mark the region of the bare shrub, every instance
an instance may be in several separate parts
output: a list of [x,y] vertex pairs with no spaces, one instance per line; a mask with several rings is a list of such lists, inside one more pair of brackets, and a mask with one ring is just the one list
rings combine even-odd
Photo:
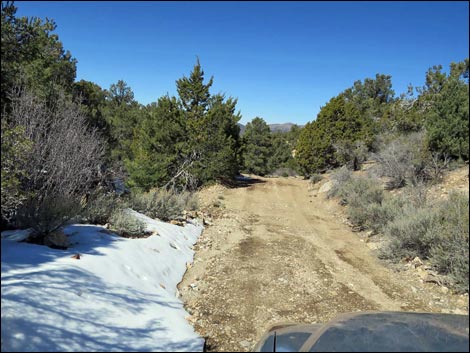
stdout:
[[426,179],[426,175],[425,170],[428,156],[427,151],[424,132],[418,132],[405,135],[401,135],[392,139],[387,142],[382,142],[378,153],[372,154],[378,163],[374,169],[378,176],[383,177],[388,177],[389,179],[387,186],[388,189],[400,188],[408,184],[412,184]]
[[442,181],[443,176],[444,172],[449,166],[451,160],[447,154],[443,154],[439,152],[434,152],[428,157],[428,161],[425,167],[425,172],[428,179],[436,183]]
[[196,151],[192,151],[189,155],[186,155],[184,159],[180,164],[172,177],[162,188],[166,189],[187,191],[196,190],[197,187],[200,181],[196,175],[192,171],[193,165],[202,159],[201,153]]
[[343,166],[332,173],[331,177],[332,185],[331,189],[328,191],[327,196],[329,198],[336,197],[342,189],[347,182],[351,179],[353,175],[352,173],[347,167]]
[[95,188],[100,178],[100,167],[104,149],[102,139],[96,130],[90,130],[86,123],[86,118],[79,106],[61,95],[53,107],[46,106],[45,102],[35,97],[27,91],[20,91],[12,97],[12,112],[10,118],[14,126],[21,126],[25,137],[31,142],[31,146],[23,165],[25,175],[21,180],[21,187],[30,195],[19,210],[19,226],[26,226],[34,228],[40,235],[45,235],[57,229],[77,214],[81,207],[81,199]]
[[364,142],[360,141],[351,142],[347,141],[342,141],[334,144],[335,154],[337,160],[340,164],[345,166],[349,169],[354,171],[359,170],[363,162],[367,160],[368,154],[368,147]]

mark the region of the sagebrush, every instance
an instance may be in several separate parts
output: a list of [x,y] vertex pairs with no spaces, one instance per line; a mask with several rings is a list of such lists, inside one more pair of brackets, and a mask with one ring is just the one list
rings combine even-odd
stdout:
[[170,191],[163,189],[154,189],[147,192],[134,192],[130,198],[130,204],[131,208],[152,218],[158,218],[165,221],[180,218],[184,210],[196,210],[198,207],[198,202],[197,198],[194,194],[187,192],[180,192]]

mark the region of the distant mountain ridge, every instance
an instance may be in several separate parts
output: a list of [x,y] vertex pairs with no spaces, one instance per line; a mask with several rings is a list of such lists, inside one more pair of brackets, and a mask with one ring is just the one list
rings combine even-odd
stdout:
[[291,130],[292,126],[297,125],[293,123],[284,123],[282,124],[269,124],[269,126],[272,132],[287,132]]
[[[298,124],[290,123],[284,123],[282,124],[268,124],[272,132],[289,132],[292,127],[293,126]],[[236,124],[240,127],[240,135],[243,135],[244,131],[245,131],[246,125],[244,125],[240,123]],[[297,126],[301,127],[303,126],[299,125]]]

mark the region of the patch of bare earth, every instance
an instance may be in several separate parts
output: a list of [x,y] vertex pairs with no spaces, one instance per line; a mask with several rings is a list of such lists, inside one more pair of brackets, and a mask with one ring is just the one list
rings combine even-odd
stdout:
[[374,310],[468,313],[468,297],[454,294],[433,283],[425,283],[417,268],[401,272],[393,271],[378,260],[364,235],[352,232],[342,221],[344,210],[333,200],[326,200],[324,193],[318,193],[320,186],[309,191],[308,182],[297,178],[257,178],[253,181],[229,188],[215,186],[202,191],[200,197],[207,212],[211,214],[211,225],[207,226],[195,247],[195,261],[179,285],[179,291],[190,315],[188,319],[206,340],[208,351],[249,351],[268,327],[281,322],[306,323],[318,323],[328,321],[341,313]]

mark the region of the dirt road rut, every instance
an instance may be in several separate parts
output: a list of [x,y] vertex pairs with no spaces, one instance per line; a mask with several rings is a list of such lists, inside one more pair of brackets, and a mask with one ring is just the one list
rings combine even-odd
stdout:
[[188,319],[200,334],[207,338],[208,351],[248,351],[268,327],[279,322],[314,323],[328,321],[340,313],[371,310],[421,311],[433,312],[440,311],[424,294],[426,288],[415,287],[401,279],[398,274],[384,267],[365,243],[334,215],[334,203],[308,193],[307,181],[293,178],[258,178],[239,187],[221,191],[215,200],[219,205],[220,215],[204,232],[197,245],[194,265],[188,270],[179,288],[187,309],[191,315]]

